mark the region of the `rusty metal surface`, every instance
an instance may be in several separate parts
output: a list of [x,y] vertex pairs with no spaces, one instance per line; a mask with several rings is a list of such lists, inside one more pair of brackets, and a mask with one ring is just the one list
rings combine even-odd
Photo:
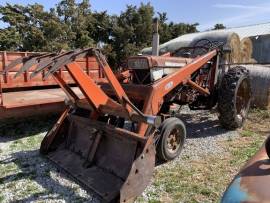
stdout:
[[[55,103],[59,102],[63,102],[66,97],[66,94],[59,88],[55,88],[51,89],[31,90],[25,91],[11,92],[3,93],[3,107],[7,109],[12,108],[28,106],[42,104]],[[81,92],[78,88],[75,87],[71,89],[76,92],[77,96],[78,95],[82,98],[83,96]]]
[[165,67],[174,67],[178,68],[186,65],[191,62],[192,62],[193,59],[179,57],[163,56],[133,56],[135,57],[131,57],[127,60],[132,61],[141,60],[145,59],[146,60],[148,64],[148,68],[156,68],[160,67],[164,68]]
[[[155,159],[155,149],[153,144],[152,137],[148,139],[143,138],[136,134],[123,129],[119,129],[104,123],[73,115],[69,115],[67,119],[68,123],[61,135],[56,136],[54,143],[49,147],[47,157],[54,162],[60,167],[66,171],[90,191],[94,191],[107,202],[116,201],[126,202],[133,199],[143,191],[150,181],[154,169]],[[98,132],[101,136],[99,143],[93,144]],[[94,153],[90,153],[94,146]]]
[[22,118],[31,117],[29,116],[47,115],[51,114],[60,113],[64,110],[65,106],[63,101],[60,102],[46,103],[28,106],[24,106],[18,107],[7,108],[0,106],[0,120],[10,119],[14,119],[14,120]]
[[53,153],[48,155],[49,160],[50,159],[72,176],[89,190],[92,192],[92,190],[102,197],[108,202],[114,199],[118,194],[123,182],[122,180],[114,175],[109,173],[98,167],[94,166],[87,168],[84,167],[85,160],[80,158],[81,157],[70,151],[65,149],[60,149]]
[[120,192],[120,202],[123,203],[134,200],[136,197],[140,195],[149,184],[153,175],[155,164],[155,156],[156,152],[153,138],[151,135],[148,139],[146,144],[142,152],[137,158],[132,165],[129,175],[126,180]]
[[[57,85],[53,78],[51,77],[44,81],[44,75],[41,71],[35,78],[30,78],[30,76],[36,68],[38,68],[37,64],[46,64],[51,61],[51,59],[56,54],[52,53],[48,53],[24,52],[0,52],[0,68],[1,76],[0,81],[2,89],[18,88],[22,88],[38,86],[44,86],[44,87],[53,85]],[[77,62],[84,71],[94,79],[102,78],[103,77],[100,69],[94,57],[89,57],[87,58],[82,58],[77,60]],[[65,69],[65,68],[61,67],[60,72],[63,79],[69,84],[74,84],[74,82]],[[15,74],[18,77],[14,78]]]
[[[25,91],[11,92],[3,93],[2,95],[3,99],[3,103],[0,107],[0,120],[11,118],[19,118],[37,115],[56,113],[59,113],[63,111],[65,107],[65,103],[64,101],[66,97],[65,93],[59,88],[52,89],[32,90]],[[75,87],[71,89],[81,98],[84,97],[78,88]]]
[[[46,60],[56,55],[55,53],[50,53],[52,54],[44,54],[36,55],[35,57],[35,55],[27,57],[26,58],[24,63],[23,61],[23,65],[20,70],[16,73],[14,77],[16,78],[17,76],[30,69],[31,67],[44,60]],[[20,64],[20,60],[18,63],[19,64],[13,65],[12,63],[7,66],[5,72],[6,73],[15,66]]]
[[[53,77],[50,77],[45,81],[43,71],[34,78],[30,78],[30,76],[37,67],[37,63],[46,63],[56,54],[52,53],[20,52],[0,52],[0,97],[1,101],[0,110],[0,119],[13,118],[34,115],[63,111],[64,107],[64,100],[66,97],[62,90],[58,88],[52,89],[46,89],[50,86],[54,86],[58,84]],[[78,59],[76,62],[86,74],[97,80],[103,76],[96,60],[92,57]],[[74,84],[73,80],[65,68],[61,67],[59,70],[59,78],[67,84]],[[81,96],[81,92],[76,89],[75,93]],[[34,90],[35,87],[43,88],[45,89]],[[15,91],[13,91],[15,87]]]
[[248,162],[241,170],[237,176],[234,179],[225,192],[222,199],[222,203],[257,203],[270,202],[269,184],[270,186],[270,161],[265,148],[265,143],[261,148]]
[[69,106],[65,108],[65,109],[58,120],[57,121],[52,128],[48,131],[46,135],[42,141],[40,149],[40,153],[46,153],[48,150],[50,146],[59,132],[59,130],[64,126],[62,126],[69,113],[72,109],[73,108]]

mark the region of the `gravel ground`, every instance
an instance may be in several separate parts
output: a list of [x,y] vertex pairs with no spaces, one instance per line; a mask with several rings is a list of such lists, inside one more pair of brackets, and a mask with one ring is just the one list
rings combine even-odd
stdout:
[[219,145],[220,141],[237,138],[239,135],[237,131],[228,131],[220,127],[217,113],[208,111],[191,111],[184,109],[179,118],[185,121],[186,126],[187,130],[187,138],[185,146],[183,151],[180,157],[176,161],[181,161],[181,157],[189,156],[192,159],[199,159],[208,155],[222,155],[224,149]]
[[[98,198],[93,195],[88,193],[84,190],[65,174],[58,172],[60,171],[44,158],[40,156],[38,150],[40,142],[45,134],[45,132],[40,132],[33,135],[16,138],[16,139],[9,136],[0,136],[0,171],[4,171],[0,176],[0,202],[100,202]],[[208,111],[191,111],[183,109],[180,117],[186,123],[188,136],[184,148],[180,157],[173,161],[156,167],[156,171],[168,168],[168,169],[180,164],[187,166],[191,160],[199,160],[206,156],[212,155],[224,157],[225,151],[219,144],[221,140],[235,139],[240,135],[235,131],[227,131],[221,128],[218,123],[217,115]],[[145,191],[139,199],[140,203],[149,201],[149,194],[162,190],[162,185],[158,186],[151,184]],[[167,200],[162,201],[167,202]]]

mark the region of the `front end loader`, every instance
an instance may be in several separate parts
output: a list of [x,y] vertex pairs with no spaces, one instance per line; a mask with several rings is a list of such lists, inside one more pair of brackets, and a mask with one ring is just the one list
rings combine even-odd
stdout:
[[[77,50],[47,57],[40,57],[36,59],[35,69],[31,75],[31,78],[43,71],[44,79],[51,75],[67,95],[67,107],[53,127],[46,135],[41,144],[40,151],[69,174],[87,189],[96,193],[106,202],[130,202],[142,193],[151,180],[157,157],[166,161],[176,158],[182,150],[186,135],[186,129],[184,123],[179,119],[169,114],[169,105],[173,103],[187,103],[194,106],[197,100],[197,107],[205,105],[208,100],[212,107],[215,102],[218,82],[217,76],[219,67],[219,56],[221,52],[218,48],[213,49],[202,55],[192,58],[173,57],[169,56],[153,57],[142,56],[138,58],[134,57],[130,58],[129,64],[132,68],[128,82],[121,84],[110,68],[105,58],[99,50],[93,48]],[[102,69],[108,82],[97,83],[84,72],[75,61],[87,56],[94,56]],[[65,67],[85,97],[80,99],[59,75],[60,67]],[[247,96],[247,87],[237,96],[239,105],[248,105],[243,97]],[[18,75],[22,73],[28,69],[23,65]]]

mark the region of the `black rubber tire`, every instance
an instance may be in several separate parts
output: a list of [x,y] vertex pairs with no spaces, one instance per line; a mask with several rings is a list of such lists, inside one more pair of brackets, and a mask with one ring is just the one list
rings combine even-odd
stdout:
[[265,146],[266,152],[268,156],[269,159],[270,157],[270,137],[269,135],[265,142]]
[[[249,72],[246,68],[241,66],[238,66],[233,68],[229,69],[222,79],[221,86],[219,91],[218,102],[219,120],[221,125],[226,129],[233,130],[242,126],[247,116],[250,107],[251,95]],[[242,89],[239,88],[244,88],[244,96],[241,96],[245,99],[241,105],[241,108],[237,106],[237,100],[237,95],[241,93]],[[244,84],[244,87],[240,86]]]
[[[172,117],[165,120],[164,121],[161,126],[161,133],[159,141],[157,145],[157,150],[156,148],[157,154],[157,156],[158,160],[163,161],[169,161],[174,159],[179,156],[183,148],[184,142],[185,144],[186,134],[186,129],[185,125],[180,119],[173,117]],[[174,153],[170,152],[167,144],[167,140],[169,135],[175,130],[177,130],[177,135],[179,139],[179,146],[175,152]]]

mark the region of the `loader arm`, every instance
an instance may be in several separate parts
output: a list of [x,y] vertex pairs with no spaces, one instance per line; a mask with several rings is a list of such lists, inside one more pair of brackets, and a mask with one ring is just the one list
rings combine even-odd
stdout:
[[[116,87],[115,92],[119,93],[119,95],[123,101],[123,104],[129,104],[127,105],[122,105],[116,102],[105,94],[103,90],[89,77],[84,73],[76,63],[66,64],[66,67],[72,77],[84,95],[89,104],[98,112],[103,114],[107,113],[111,115],[118,116],[137,122],[144,122],[148,124],[157,126],[161,123],[159,117],[147,115],[145,115],[138,110],[129,100],[127,96],[122,88],[120,84],[117,80],[116,84],[118,83],[121,88],[120,93]],[[73,91],[67,86],[62,86],[66,92]],[[134,110],[138,112],[133,112],[131,108],[136,109]],[[111,75],[111,79],[115,77],[114,75]],[[78,104],[82,107],[83,105]],[[143,136],[145,134],[140,134]],[[110,83],[114,84],[113,82]]]
[[[118,103],[106,95],[104,91],[89,77],[83,72],[78,65],[74,62],[66,65],[66,67],[72,77],[84,95],[91,106],[93,106],[96,111],[104,114],[108,113],[115,116],[119,116],[136,122],[143,122],[151,125],[158,126],[160,125],[160,118],[155,116],[143,114],[140,110],[136,108],[136,106],[131,103],[119,82],[114,75],[111,70],[107,63],[106,67],[104,67],[104,72],[114,91],[120,100],[121,104]],[[65,92],[69,92],[73,90],[67,90],[68,87],[61,85],[66,89]],[[140,135],[144,136],[144,132]]]
[[95,54],[96,58],[100,65],[102,65],[103,70],[109,82],[118,98],[118,99],[123,106],[126,107],[127,110],[130,114],[132,110],[130,105],[128,106],[127,104],[131,103],[126,94],[118,80],[112,71],[105,58],[103,55],[96,51],[95,50]]

